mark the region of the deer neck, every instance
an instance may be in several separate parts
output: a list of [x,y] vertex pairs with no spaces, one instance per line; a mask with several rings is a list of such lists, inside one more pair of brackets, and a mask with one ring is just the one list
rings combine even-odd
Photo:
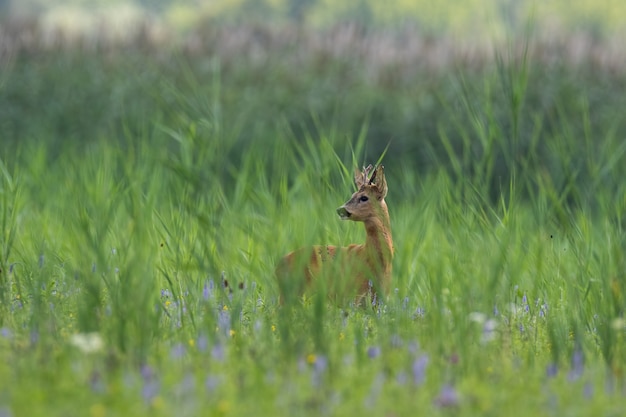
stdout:
[[366,239],[365,247],[367,251],[377,255],[376,257],[384,268],[391,264],[393,256],[393,244],[391,232],[390,222],[387,208],[383,200],[381,207],[381,209],[377,216],[369,218],[364,221],[367,236]]

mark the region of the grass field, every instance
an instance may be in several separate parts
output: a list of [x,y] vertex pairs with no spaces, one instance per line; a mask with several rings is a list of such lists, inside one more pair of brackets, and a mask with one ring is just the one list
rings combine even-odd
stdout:
[[[0,174],[0,416],[231,415],[523,415],[622,416],[625,411],[626,183],[623,76],[611,67],[545,63],[536,49],[483,61],[480,66],[451,64],[445,71],[401,66],[379,70],[367,56],[355,64],[318,51],[299,59],[300,68],[256,64],[251,53],[238,61],[230,55],[174,54],[165,56],[142,46],[117,51],[21,50],[4,63],[0,96],[2,139]],[[383,161],[389,187],[388,202],[396,254],[391,295],[377,309],[328,304],[324,297],[314,297],[281,308],[273,268],[282,255],[302,245],[362,243],[365,235],[360,224],[340,221],[335,211],[353,192],[351,169],[375,161],[389,144]],[[292,59],[287,52],[268,47],[270,58]]]

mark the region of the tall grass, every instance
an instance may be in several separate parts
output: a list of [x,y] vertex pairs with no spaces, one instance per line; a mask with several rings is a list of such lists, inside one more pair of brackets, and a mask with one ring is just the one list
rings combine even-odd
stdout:
[[[624,298],[626,188],[619,180],[623,173],[622,120],[596,113],[593,94],[556,95],[544,103],[536,84],[544,75],[525,54],[521,61],[501,59],[493,72],[448,74],[436,84],[448,86],[435,94],[431,136],[418,138],[407,123],[399,136],[375,140],[387,111],[375,105],[370,113],[351,114],[359,123],[348,129],[341,121],[342,109],[298,119],[282,111],[255,112],[270,88],[242,92],[218,58],[202,70],[181,58],[181,76],[171,76],[147,65],[129,81],[111,77],[111,86],[142,93],[139,104],[120,98],[130,113],[105,111],[108,122],[93,130],[44,130],[51,120],[45,111],[30,125],[21,121],[6,123],[14,134],[29,132],[41,140],[14,141],[1,150],[2,249],[0,291],[0,410],[10,415],[102,415],[117,414],[192,415],[293,414],[304,415],[407,414],[419,409],[429,414],[548,414],[619,414],[623,412]],[[377,160],[387,145],[384,161],[389,188],[388,202],[396,253],[391,295],[378,309],[335,305],[318,296],[280,307],[273,268],[281,255],[302,245],[362,243],[365,234],[358,224],[341,222],[334,212],[353,192],[351,168]],[[411,93],[371,89],[360,94],[385,102],[398,97],[395,109],[412,108]],[[237,98],[250,94],[252,107]],[[38,95],[25,89],[26,102]],[[567,82],[545,88],[571,88]],[[51,68],[53,81],[63,79]]]
[[[389,202],[397,251],[392,296],[380,309],[358,309],[329,305],[319,298],[299,306],[279,308],[272,269],[277,258],[289,249],[313,243],[346,244],[364,239],[361,229],[336,220],[333,210],[351,194],[351,186],[336,159],[351,161],[351,154],[341,155],[342,141],[325,135],[303,143],[307,150],[290,142],[271,148],[260,144],[247,149],[238,168],[229,166],[218,148],[206,142],[187,155],[191,133],[177,135],[180,154],[169,155],[149,148],[118,151],[103,144],[80,158],[68,149],[67,163],[48,168],[42,189],[24,177],[24,201],[57,201],[47,206],[29,208],[36,214],[20,223],[18,251],[9,257],[15,266],[7,278],[14,298],[4,314],[3,354],[9,358],[16,388],[3,387],[10,397],[8,404],[18,414],[32,403],[22,390],[31,391],[33,382],[47,386],[45,373],[52,372],[58,382],[41,394],[34,411],[62,413],[65,405],[53,399],[68,394],[81,407],[111,410],[196,413],[205,406],[217,413],[246,413],[256,407],[263,412],[340,413],[362,409],[408,411],[418,404],[436,410],[451,402],[463,412],[494,411],[503,405],[524,404],[534,410],[550,410],[550,397],[558,398],[558,409],[596,410],[600,398],[615,398],[614,388],[604,389],[605,377],[621,385],[619,366],[623,357],[621,273],[623,238],[608,216],[603,221],[583,210],[573,212],[567,230],[551,220],[551,214],[523,200],[515,182],[510,183],[506,198],[491,206],[481,184],[460,189],[444,171],[417,178],[408,167],[386,161],[390,187]],[[103,339],[93,353],[79,341],[91,333]],[[271,160],[286,162],[285,175],[271,176]],[[569,365],[573,356],[584,355],[584,368]],[[545,375],[553,367],[562,374],[551,379]],[[580,395],[590,387],[595,391],[588,400]],[[55,194],[44,198],[34,196],[40,192]],[[611,400],[599,409],[612,410]]]

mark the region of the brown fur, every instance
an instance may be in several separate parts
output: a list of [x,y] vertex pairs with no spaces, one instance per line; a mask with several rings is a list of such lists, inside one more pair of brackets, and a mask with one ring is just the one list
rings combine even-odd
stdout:
[[281,300],[292,293],[301,294],[307,289],[319,285],[324,286],[330,297],[339,299],[354,298],[360,305],[370,294],[373,300],[381,291],[384,296],[388,295],[391,284],[392,262],[394,252],[388,210],[384,199],[387,193],[387,188],[383,166],[378,166],[369,179],[368,177],[372,169],[371,165],[362,172],[357,170],[355,174],[355,182],[358,189],[344,205],[336,210],[343,220],[359,221],[364,223],[367,236],[365,244],[352,244],[346,247],[326,246],[315,246],[296,250],[283,257],[276,268],[276,273],[281,291]]

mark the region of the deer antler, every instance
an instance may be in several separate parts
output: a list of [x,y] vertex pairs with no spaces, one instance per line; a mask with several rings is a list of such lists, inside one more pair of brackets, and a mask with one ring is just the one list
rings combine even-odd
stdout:
[[370,185],[374,183],[378,170],[378,166],[374,168],[374,171],[369,181],[369,183]]
[[[366,167],[363,168],[363,184],[367,184],[368,182],[368,178],[369,174],[374,167],[371,164]],[[369,184],[371,184],[371,180],[370,179]]]

